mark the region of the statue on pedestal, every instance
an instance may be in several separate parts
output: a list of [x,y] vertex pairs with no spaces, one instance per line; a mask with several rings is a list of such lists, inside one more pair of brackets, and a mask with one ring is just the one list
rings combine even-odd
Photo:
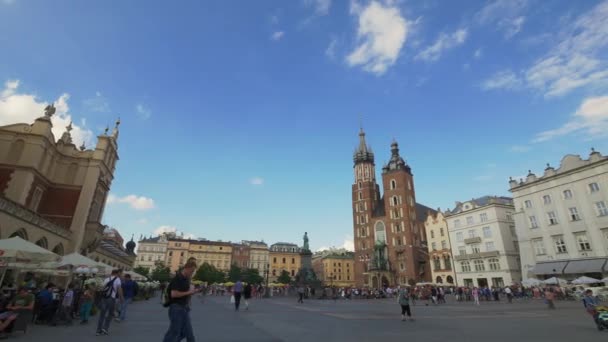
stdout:
[[304,251],[308,251],[310,250],[309,245],[309,240],[307,234],[307,232],[305,232],[305,234],[303,238],[303,249]]

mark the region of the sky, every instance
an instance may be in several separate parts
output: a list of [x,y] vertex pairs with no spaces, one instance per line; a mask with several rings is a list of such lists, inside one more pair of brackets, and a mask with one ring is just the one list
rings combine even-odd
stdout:
[[55,138],[59,138],[70,121],[74,122],[73,136],[77,145],[94,146],[97,137],[120,116],[119,160],[103,220],[120,231],[125,239],[175,230],[189,236],[225,241],[256,240],[302,243],[303,232],[308,232],[312,250],[333,246],[352,248],[352,157],[361,125],[375,153],[377,174],[390,156],[390,142],[397,139],[402,155],[413,169],[417,201],[432,208],[453,209],[454,203],[485,195],[508,195],[508,177],[522,178],[531,170],[540,176],[548,162],[556,168],[565,154],[578,154],[587,159],[591,146],[608,155],[608,1],[510,0],[479,1],[317,0],[269,1],[88,1],[0,0],[0,125],[34,121],[47,103],[55,102],[58,111],[53,119]]

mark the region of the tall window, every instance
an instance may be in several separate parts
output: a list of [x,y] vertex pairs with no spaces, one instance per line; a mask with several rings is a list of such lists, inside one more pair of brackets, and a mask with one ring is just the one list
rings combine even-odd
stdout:
[[489,252],[493,251],[495,250],[494,243],[495,242],[490,241],[485,243],[486,247],[486,251]]
[[543,201],[545,205],[551,204],[551,199],[550,195],[544,195],[543,197]]
[[458,242],[462,242],[464,241],[464,237],[462,232],[457,232],[456,235],[456,239]]
[[542,238],[540,239],[535,239],[531,240],[536,255],[544,255],[546,254],[546,250],[543,243]]
[[436,242],[433,242],[431,243],[432,251],[436,251],[437,250],[436,246]]
[[468,216],[467,218],[466,216],[467,225],[472,225],[474,224],[474,220],[472,216]]
[[553,211],[547,213],[550,225],[554,225],[558,224],[558,221],[556,213]]
[[434,231],[432,230],[431,229],[430,234],[431,238],[434,239]]
[[487,222],[488,220],[488,218],[487,213],[481,213],[480,216],[480,221],[483,222]]
[[390,186],[391,190],[397,189],[396,188],[396,182],[394,179],[390,181]]
[[437,257],[433,259],[434,263],[434,270],[436,270],[436,271],[441,269],[441,263],[439,258]]
[[462,260],[461,265],[462,272],[469,272],[471,271],[471,267],[469,261],[463,261]]
[[445,234],[444,233],[444,228],[440,228],[440,235],[442,238]]
[[461,226],[461,224],[460,219],[456,219],[455,221],[454,219],[454,226],[457,228]]
[[500,264],[499,259],[495,258],[492,258],[488,260],[490,270],[495,271],[499,270],[500,268]]
[[393,206],[397,206],[399,203],[398,198],[397,196],[393,196],[392,198],[392,202]]
[[485,265],[483,260],[479,260],[479,259],[474,261],[475,270],[478,271],[485,271]]
[[592,249],[591,248],[590,244],[586,235],[586,233],[580,233],[575,235],[577,242],[579,250],[580,251],[589,251]]
[[561,236],[555,236],[553,237],[556,253],[567,253],[567,249],[565,243],[563,239],[563,236],[559,235]]
[[572,191],[568,189],[563,191],[563,195],[564,199],[571,199],[572,197]]
[[475,245],[471,245],[472,252],[473,254],[477,254],[481,252],[480,245],[478,244],[473,244]]
[[464,246],[459,246],[459,255],[466,255],[466,247]]
[[443,240],[441,241],[442,249],[446,249],[448,248],[447,245],[447,241],[445,240]]
[[445,255],[444,258],[444,266],[446,270],[452,270],[451,259],[449,255]]
[[382,221],[378,221],[375,226],[375,240],[382,243],[386,243],[386,235],[385,226],[383,222]]
[[571,207],[570,209],[569,207],[570,220],[572,221],[576,221],[580,220],[580,217],[576,207]]
[[526,200],[524,203],[524,204],[526,208],[530,208],[532,207],[532,203],[531,200]]
[[362,183],[360,182],[358,182],[358,189],[361,189],[362,187]]
[[598,216],[607,216],[608,214],[608,209],[606,206],[604,201],[599,201],[601,202],[596,202],[596,207],[598,214]]
[[591,183],[588,185],[589,187],[590,192],[598,192],[599,190],[599,186],[598,184],[594,182],[595,183]]
[[538,224],[537,220],[535,216],[529,216],[530,226],[532,228],[537,228],[539,227]]
[[477,232],[473,229],[472,229],[468,231],[468,236],[469,238],[473,238],[477,236],[476,233]]
[[37,211],[40,202],[43,194],[43,189],[40,187],[36,187],[33,194],[30,202],[29,209],[33,211]]
[[491,238],[492,236],[491,228],[489,227],[483,227],[483,234],[484,238]]
[[358,194],[358,199],[361,200],[362,200],[362,194],[360,191]]

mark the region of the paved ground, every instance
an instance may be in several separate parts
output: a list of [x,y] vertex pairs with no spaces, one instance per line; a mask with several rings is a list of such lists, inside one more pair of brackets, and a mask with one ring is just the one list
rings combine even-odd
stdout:
[[[581,304],[577,302],[558,303],[558,310],[548,311],[540,300],[512,304],[500,303],[483,303],[478,307],[465,303],[450,303],[439,306],[425,306],[419,303],[412,308],[416,322],[401,322],[399,308],[395,300],[322,301],[312,300],[297,305],[295,298],[276,298],[253,301],[249,311],[235,312],[229,301],[229,297],[206,297],[203,304],[199,299],[193,302],[192,320],[198,341],[315,341],[371,341],[380,338],[384,341],[401,341],[408,339],[431,341],[536,341],[567,341],[586,342],[608,340],[608,332],[600,332],[595,329],[591,320],[584,312]],[[11,340],[20,342],[35,341],[55,342],[64,341],[91,341],[104,340],[138,342],[161,341],[168,324],[167,313],[157,300],[134,303],[131,307],[128,321],[120,324],[112,323],[109,337],[94,337],[95,324],[86,326],[56,327],[34,326],[24,335],[18,331]]]

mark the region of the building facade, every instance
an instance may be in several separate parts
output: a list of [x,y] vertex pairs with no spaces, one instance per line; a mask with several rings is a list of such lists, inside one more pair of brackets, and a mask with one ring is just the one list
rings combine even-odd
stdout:
[[514,209],[512,199],[507,197],[485,196],[462,203],[457,202],[455,209],[446,211],[445,216],[447,223],[451,245],[454,257],[457,282],[458,286],[477,287],[502,287],[521,281],[521,276],[517,237],[513,215]]
[[431,214],[427,215],[427,219],[425,223],[428,250],[430,258],[432,277],[432,281],[438,284],[455,285],[456,278],[453,267],[453,260],[447,223],[442,213],[439,209],[435,215]]
[[137,248],[137,257],[134,267],[144,267],[151,271],[156,267],[157,263],[165,263],[166,260],[168,240],[166,234],[163,234],[157,237],[143,238],[139,240]]
[[362,129],[359,134],[359,145],[354,154],[354,181],[352,187],[352,200],[355,252],[355,281],[357,286],[378,288],[398,284],[411,284],[425,280],[430,280],[431,275],[425,243],[424,223],[427,213],[431,209],[416,203],[415,191],[412,170],[400,155],[397,142],[392,142],[390,160],[382,169],[382,195],[376,178],[374,154],[365,139],[365,134]]
[[232,244],[230,243],[218,241],[198,240],[191,240],[189,246],[189,252],[188,257],[194,257],[197,261],[197,266],[206,263],[215,267],[219,270],[224,272],[228,272],[232,263]]
[[301,258],[300,254],[301,250],[296,244],[279,242],[270,246],[269,254],[270,264],[270,273],[269,277],[270,281],[276,281],[282,272],[283,271],[287,271],[292,279],[296,276],[301,267]]
[[539,277],[544,278],[555,276],[571,279],[584,275],[599,279],[608,274],[608,167],[608,158],[593,150],[586,160],[577,155],[566,155],[561,161],[559,168],[555,169],[548,165],[542,176],[538,177],[530,171],[525,180],[510,180],[510,190],[513,195],[516,209],[515,219],[521,253],[523,278]]
[[318,280],[322,281],[324,285],[350,288],[355,286],[354,267],[354,253],[349,251],[328,251],[328,253],[318,253],[313,256],[313,269]]
[[254,268],[257,269],[260,275],[264,275],[264,272],[270,267],[269,262],[269,251],[268,246],[265,242],[261,241],[242,241],[243,244],[249,247],[249,255],[250,259],[249,262],[250,268]]
[[136,256],[134,252],[136,245],[132,238],[130,241],[125,244],[123,239],[119,232],[115,228],[106,227],[103,236],[102,240],[97,248],[86,256],[91,259],[108,265],[115,269],[121,269],[126,271],[130,271],[133,269],[136,258]]
[[104,133],[97,137],[97,145],[93,148],[87,148],[84,144],[77,148],[74,144],[71,134],[72,126],[68,125],[60,138],[56,139],[52,131],[52,118],[55,113],[55,107],[51,104],[45,108],[44,114],[31,124],[19,123],[0,127],[0,239],[17,236],[61,255],[76,252],[90,256],[100,247],[99,254],[107,253],[106,249],[101,247],[106,227],[101,223],[108,193],[113,179],[118,156],[119,120],[111,133],[106,129]]
[[242,244],[232,244],[232,248],[231,264],[235,265],[241,268],[250,268],[250,249],[248,245]]

